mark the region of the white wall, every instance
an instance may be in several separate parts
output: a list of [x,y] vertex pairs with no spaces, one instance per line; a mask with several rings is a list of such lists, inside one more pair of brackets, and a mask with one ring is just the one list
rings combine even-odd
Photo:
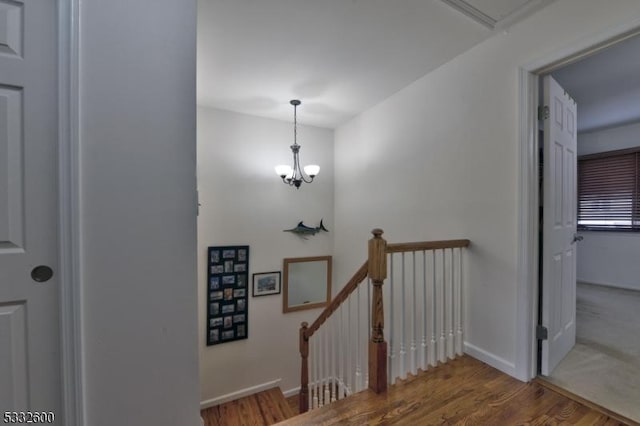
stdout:
[[[640,290],[640,263],[637,258],[640,251],[640,234],[636,233],[592,231],[579,232],[585,239],[579,243],[577,261],[577,278],[581,281],[592,283]],[[583,155],[635,147],[640,146],[640,123],[626,125],[578,135],[578,154]]]
[[[206,250],[208,246],[227,245],[250,245],[250,275],[257,272],[281,271],[283,258],[332,254],[334,232],[333,181],[333,130],[298,125],[298,139],[302,164],[317,163],[322,168],[313,184],[305,184],[298,190],[284,185],[274,171],[275,164],[291,164],[292,156],[289,146],[293,143],[293,124],[208,108],[198,108],[198,184],[201,207],[198,219],[199,344],[200,352],[201,400],[206,404],[218,402],[231,393],[279,379],[281,390],[286,391],[299,386],[300,360],[298,345],[298,331],[302,321],[312,322],[320,313],[319,309],[282,314],[282,294],[249,298],[248,339],[207,347],[205,342],[206,288]],[[306,225],[317,226],[322,218],[330,233],[322,232],[305,240],[291,233],[282,232],[303,220]],[[298,110],[299,117],[304,115],[304,103]]]
[[83,345],[85,374],[86,425],[96,426],[131,425],[199,425],[196,262],[196,144],[195,47],[196,1],[111,0],[107,1],[83,1],[81,7],[81,100],[82,292]]
[[560,51],[584,38],[640,18],[640,2],[618,0],[605,3],[597,0],[559,0],[504,33],[486,41],[434,71],[337,129],[335,144],[336,187],[335,192],[335,278],[342,283],[366,257],[366,244],[371,228],[383,227],[387,239],[393,242],[467,237],[473,242],[469,251],[466,296],[467,351],[510,374],[523,371],[524,366],[516,366],[517,283],[518,129],[518,67]]

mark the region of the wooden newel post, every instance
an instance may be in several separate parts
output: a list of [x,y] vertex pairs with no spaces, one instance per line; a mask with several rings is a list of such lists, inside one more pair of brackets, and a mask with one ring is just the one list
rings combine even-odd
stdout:
[[308,374],[308,363],[309,343],[306,334],[308,326],[308,322],[302,322],[299,334],[299,346],[301,357],[301,385],[299,397],[299,409],[300,413],[307,412],[309,408],[308,405],[309,400],[308,395],[308,383],[309,379]]
[[372,328],[371,339],[369,343],[369,388],[375,392],[380,393],[386,391],[387,387],[387,344],[384,340],[384,317],[382,287],[387,275],[386,250],[386,242],[382,237],[383,231],[380,229],[374,229],[371,233],[375,236],[369,240],[368,247],[368,272],[373,286],[372,305]]

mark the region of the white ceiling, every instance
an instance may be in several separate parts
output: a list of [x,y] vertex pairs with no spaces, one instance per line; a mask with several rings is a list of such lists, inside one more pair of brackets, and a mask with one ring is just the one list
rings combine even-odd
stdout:
[[578,131],[585,132],[605,127],[610,127],[640,120],[640,36],[636,36],[552,73],[553,76],[576,101],[578,114]]
[[[198,21],[198,104],[243,113],[291,121],[293,112],[288,100],[296,98],[303,100],[297,115],[301,123],[333,128],[382,100],[492,35],[493,31],[439,0],[199,0]],[[472,10],[479,9],[497,21],[530,4],[549,3],[539,0],[466,0]],[[467,3],[456,0],[458,10]]]

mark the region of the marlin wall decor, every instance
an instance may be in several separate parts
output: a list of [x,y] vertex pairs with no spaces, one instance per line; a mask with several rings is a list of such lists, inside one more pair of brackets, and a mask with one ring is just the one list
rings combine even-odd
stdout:
[[304,239],[308,239],[307,236],[309,235],[313,236],[321,231],[328,232],[330,231],[323,225],[323,221],[322,218],[318,227],[311,227],[304,225],[303,221],[300,221],[296,227],[289,229],[283,230],[283,232],[290,232],[298,235]]

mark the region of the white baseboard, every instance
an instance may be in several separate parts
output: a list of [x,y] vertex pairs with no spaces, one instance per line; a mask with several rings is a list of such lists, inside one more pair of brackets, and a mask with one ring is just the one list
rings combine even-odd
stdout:
[[282,379],[277,379],[272,381],[253,386],[230,393],[214,398],[203,401],[201,401],[200,406],[201,410],[227,402],[231,401],[247,396],[269,389],[273,388],[278,386]]
[[515,364],[508,361],[498,356],[476,346],[467,342],[464,342],[464,352],[469,355],[515,378],[518,378],[516,372]]
[[579,278],[577,278],[577,280],[578,284],[582,283],[583,284],[599,286],[604,287],[608,287],[625,290],[629,290],[640,291],[639,287],[628,286],[623,284],[601,283],[593,282]]
[[293,388],[282,392],[285,397],[286,398],[299,394],[300,390],[300,386]]

